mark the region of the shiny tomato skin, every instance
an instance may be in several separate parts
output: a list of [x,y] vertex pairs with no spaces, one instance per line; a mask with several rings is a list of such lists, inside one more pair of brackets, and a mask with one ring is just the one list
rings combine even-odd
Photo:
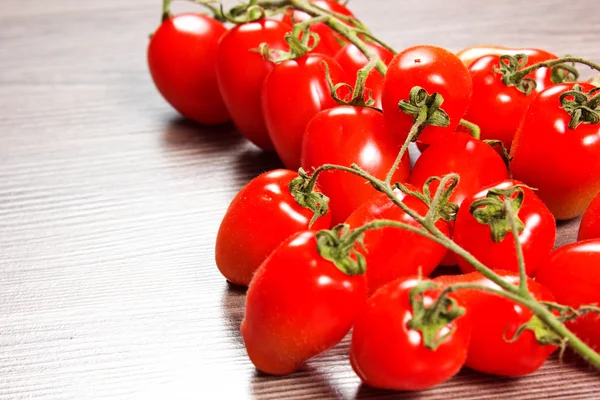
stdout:
[[284,38],[285,34],[291,31],[291,27],[284,22],[268,19],[263,19],[254,22],[238,25],[233,28],[222,37],[217,50],[217,76],[220,90],[232,120],[239,131],[253,143],[264,150],[273,150],[273,145],[269,137],[262,110],[261,102],[262,88],[264,79],[274,66],[272,62],[266,60],[255,50],[263,43],[267,43],[270,49],[287,51],[289,47]]
[[[235,284],[245,286],[249,284],[253,275],[260,265],[277,246],[294,233],[308,229],[309,223],[313,216],[312,211],[297,204],[288,187],[291,181],[298,176],[297,172],[280,169],[265,173],[253,179],[232,200],[218,230],[215,253],[217,266],[226,279]],[[330,212],[316,220],[311,229],[316,230],[330,228]]]
[[[519,327],[529,321],[533,315],[527,308],[498,295],[469,289],[456,291],[454,295],[467,310],[466,314],[473,322],[467,359],[465,365],[470,368],[485,373],[506,376],[523,376],[534,372],[542,366],[545,361],[556,348],[555,346],[539,344],[532,330],[525,330],[516,341],[510,343],[504,338],[512,338]],[[471,283],[499,289],[501,288],[478,272],[463,275],[441,276],[433,280],[445,286],[457,283]],[[528,288],[534,298],[539,301],[555,301],[552,293],[546,288],[528,277]],[[518,274],[510,271],[496,271],[504,280],[513,284],[518,284],[519,280]]]
[[[365,170],[380,179],[384,179],[396,158],[403,141],[396,136],[389,134],[385,127],[384,118],[380,112],[366,107],[342,106],[322,111],[315,116],[308,125],[302,145],[302,168],[309,172],[324,164],[329,163],[346,166],[356,163]],[[345,221],[351,213],[372,196],[377,191],[362,178],[346,172],[330,170],[320,174],[317,181],[319,186],[330,199],[330,207],[332,215],[332,223],[336,224]],[[393,182],[405,182],[410,172],[409,156],[407,152],[393,178]]]
[[[506,148],[510,149],[512,141],[527,110],[535,95],[553,84],[550,79],[551,71],[547,68],[541,68],[527,76],[536,80],[537,86],[531,94],[526,95],[514,87],[509,87],[502,83],[500,74],[494,72],[494,67],[499,67],[499,55],[487,55],[476,60],[468,67],[471,75],[473,84],[473,94],[471,103],[465,115],[465,119],[476,124],[481,128],[481,140],[501,140]],[[538,49],[529,49],[530,56],[526,65],[531,65],[538,62],[556,59],[556,55]],[[518,49],[517,51],[524,51],[528,49]]]
[[220,39],[227,30],[221,23],[212,18],[200,14],[184,13],[165,20],[151,37],[147,51],[147,61],[152,78],[161,95],[183,116],[201,124],[211,125],[223,123],[230,119],[218,86],[216,72],[216,51]]
[[[442,246],[429,239],[415,233],[399,228],[388,227],[384,228],[369,230],[364,233],[363,240],[366,251],[363,252],[367,265],[367,281],[370,294],[382,286],[396,279],[403,277],[417,275],[421,269],[422,276],[428,276],[433,271],[443,258],[447,250]],[[353,228],[357,228],[376,219],[385,219],[399,221],[417,228],[422,226],[399,207],[392,202],[385,193],[376,193],[351,214],[345,223]],[[404,193],[395,188],[394,193],[398,199],[421,215],[425,215],[428,210],[428,206],[416,197]],[[449,228],[447,223],[440,219],[435,225],[448,236]],[[405,185],[412,190],[417,190],[410,185]]]
[[[430,350],[423,343],[421,333],[408,327],[407,323],[414,315],[409,299],[410,290],[415,286],[418,280],[414,278],[405,278],[389,283],[378,290],[370,297],[357,319],[352,334],[350,357],[352,367],[363,383],[376,388],[395,390],[423,390],[439,384],[449,379],[459,371],[466,359],[471,327],[471,322],[468,317],[463,316],[450,323],[447,328],[456,330],[435,350]],[[436,298],[436,291],[425,292],[425,304],[432,304]]]
[[247,293],[245,315],[241,325],[241,332],[250,358],[256,368],[265,373],[276,375],[285,375],[294,372],[307,360],[341,341],[351,328],[359,311],[366,301],[366,282],[364,274],[350,276],[341,271],[331,262],[322,258],[318,252],[315,232],[305,231],[291,236],[278,247],[260,267],[250,285]]
[[[532,187],[538,189],[536,193],[544,202],[552,212],[557,220],[564,220],[576,217],[583,213],[593,198],[600,190],[600,124],[581,124],[573,131],[568,126],[571,116],[561,108],[559,98],[562,93],[572,89],[574,84],[560,84],[551,87],[543,91],[534,98],[520,127],[513,142],[511,168],[514,178],[519,180]],[[587,83],[580,83],[582,90],[588,92],[595,87]]]
[[592,201],[590,205],[585,212],[582,218],[578,234],[578,241],[586,240],[591,239],[600,239],[600,192]]
[[416,46],[404,50],[397,54],[391,61],[384,81],[382,101],[383,112],[386,120],[386,126],[389,131],[401,138],[406,138],[413,124],[414,117],[407,114],[398,108],[399,101],[404,100],[408,101],[410,90],[415,86],[419,86],[425,89],[430,95],[437,91],[444,99],[441,109],[447,113],[450,119],[450,123],[448,127],[426,126],[419,137],[419,141],[426,144],[432,144],[442,136],[452,135],[464,114],[471,98],[472,87],[471,78],[467,68],[457,56],[447,50],[433,46]]
[[[524,54],[528,56],[529,65],[546,60],[548,56],[557,57],[553,54],[540,49],[530,48],[511,48],[499,46],[474,46],[463,49],[455,54],[468,66],[472,65],[477,60],[482,57],[492,55],[492,56],[511,55]],[[547,70],[544,67],[543,70]]]
[[[358,71],[368,63],[368,59],[357,47],[352,44],[347,44],[335,55],[335,59],[347,73],[348,83],[354,86]],[[370,92],[371,97],[375,102],[374,107],[382,109],[382,98],[384,77],[374,68],[369,74],[365,84],[366,90]],[[387,65],[390,63],[394,56],[394,53],[378,44],[374,43],[365,43],[369,48],[378,55],[381,60]]]
[[[600,292],[598,288],[600,284],[600,240],[592,239],[567,245],[554,251],[547,261],[540,266],[536,280],[550,290],[556,298],[558,303],[577,308],[584,305],[600,304]],[[577,336],[597,351],[600,351],[600,316],[592,312],[567,323],[567,327],[573,331]]]
[[297,170],[300,166],[302,140],[309,121],[320,111],[338,106],[337,102],[333,98],[326,77],[326,71],[325,62],[328,66],[331,79],[334,84],[346,81],[346,74],[339,64],[332,58],[318,53],[313,54],[309,53],[301,58],[285,61],[275,66],[265,79],[262,94],[262,108],[270,138],[280,158],[288,169]]
[[[478,222],[470,212],[469,208],[474,201],[485,198],[490,189],[506,189],[523,183],[512,180],[506,180],[486,188],[464,200],[458,212],[455,224],[453,240],[485,265],[494,270],[507,270],[517,272],[519,271],[513,233],[509,231],[501,242],[495,243],[492,238],[490,226]],[[519,236],[523,252],[527,273],[530,277],[534,277],[539,265],[546,260],[553,248],[556,236],[556,223],[550,211],[530,188],[522,187],[524,194],[523,202],[517,216],[526,226]],[[476,270],[465,260],[459,257],[458,264],[463,273],[472,272]]]

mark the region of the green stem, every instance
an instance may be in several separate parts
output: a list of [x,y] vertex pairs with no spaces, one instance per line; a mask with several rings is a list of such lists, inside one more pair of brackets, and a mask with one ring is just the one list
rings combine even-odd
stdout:
[[357,77],[352,96],[352,101],[357,103],[364,102],[364,94],[366,81],[370,73],[376,65],[377,61],[376,59],[372,59],[363,67],[357,72]]
[[536,70],[543,67],[550,68],[563,63],[572,62],[583,64],[588,66],[593,69],[600,71],[600,65],[584,59],[577,57],[564,57],[558,59],[546,61],[534,64],[528,67],[522,69],[518,71],[513,75],[512,79],[518,81],[523,78],[527,75]]
[[515,215],[513,209],[512,202],[509,198],[504,200],[504,205],[510,224],[514,240],[518,263],[520,280],[519,283],[519,289],[520,295],[526,298],[533,299],[528,289],[527,282],[527,277],[522,246],[520,242],[520,233],[516,221]]
[[171,17],[170,10],[170,5],[172,1],[173,0],[163,0],[162,11],[162,17],[161,21],[163,22],[167,20]]
[[400,164],[410,144],[416,136],[422,126],[426,121],[428,117],[427,108],[424,106],[413,124],[392,166],[388,172],[385,181],[386,186],[389,187],[393,176]]
[[470,131],[472,136],[476,139],[480,139],[481,135],[480,136],[481,132],[479,126],[474,123],[471,122],[464,119],[461,119],[459,123],[460,125],[465,127],[466,128]]

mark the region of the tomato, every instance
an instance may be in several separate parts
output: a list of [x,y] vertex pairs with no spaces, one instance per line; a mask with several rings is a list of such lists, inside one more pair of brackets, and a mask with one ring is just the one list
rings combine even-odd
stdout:
[[[396,136],[388,133],[385,128],[384,118],[380,112],[366,107],[341,106],[318,113],[307,126],[302,147],[302,168],[309,172],[326,163],[348,166],[356,162],[361,168],[382,180],[393,165],[403,141]],[[330,170],[320,174],[317,182],[325,194],[329,197],[333,223],[340,223],[346,220],[349,215],[377,191],[363,179],[347,172]],[[408,177],[410,168],[408,151],[393,177],[393,182],[404,182]]]
[[[357,47],[352,44],[345,45],[336,55],[335,59],[347,73],[349,83],[353,85],[356,79],[358,71],[368,63],[368,59]],[[383,89],[383,83],[384,77],[374,68],[370,73],[365,84],[367,91],[369,91],[372,98],[375,102],[374,107],[381,109],[382,105],[381,101]],[[376,53],[383,62],[388,65],[394,56],[392,52],[378,44],[365,42],[372,51]]]
[[501,46],[496,46],[492,45],[488,46],[483,45],[481,46],[476,46],[468,47],[457,52],[456,54],[467,67],[471,65],[473,62],[481,57],[489,55],[493,55],[500,56],[506,54],[514,55],[519,53],[518,52],[514,53],[512,51],[517,49],[511,49]]
[[217,83],[216,68],[216,51],[219,40],[227,30],[221,23],[212,18],[200,14],[186,13],[175,16],[164,21],[152,36],[147,51],[147,59],[150,72],[155,85],[161,94],[169,104],[184,116],[201,124],[219,124],[230,120]]
[[265,59],[255,50],[263,43],[267,43],[271,50],[288,50],[288,45],[284,38],[285,34],[292,30],[288,24],[282,22],[268,19],[263,19],[258,21],[237,25],[224,35],[219,44],[217,51],[217,74],[219,86],[224,101],[235,125],[240,132],[256,145],[265,150],[273,150],[273,145],[269,137],[261,107],[261,96],[264,79],[275,65]]
[[596,239],[600,239],[600,192],[592,201],[590,205],[584,214],[581,221],[579,230],[578,235],[578,240]]
[[[551,69],[541,68],[530,74],[526,77],[535,79],[537,86],[531,94],[527,95],[520,91],[515,87],[506,86],[501,80],[501,74],[493,71],[495,67],[499,67],[499,57],[495,55],[489,55],[478,59],[470,65],[469,69],[473,84],[473,94],[471,103],[464,117],[481,128],[481,139],[500,140],[508,150],[530,103],[538,92],[552,85],[551,76]],[[529,54],[527,66],[543,61],[557,59],[556,55],[538,49],[512,49],[506,53],[512,55],[517,52]]]
[[[582,214],[593,198],[600,190],[600,124],[581,124],[575,129],[568,128],[571,117],[561,106],[560,98],[561,94],[572,89],[575,84],[559,84],[551,87],[543,91],[534,98],[516,135],[513,143],[511,169],[514,177],[530,186],[538,189],[537,193],[558,220],[573,218]],[[580,84],[584,92],[590,91],[595,86],[585,83]]]
[[364,274],[349,275],[337,268],[334,263],[321,257],[317,249],[317,241],[316,232],[304,231],[293,235],[280,245],[262,264],[250,285],[247,293],[245,315],[241,325],[241,331],[249,357],[258,370],[275,375],[284,375],[296,371],[305,361],[339,342],[347,334],[366,299],[366,283]]
[[[365,249],[364,255],[367,265],[367,281],[370,294],[380,287],[398,278],[418,274],[420,269],[423,276],[428,276],[440,262],[446,253],[446,249],[442,246],[429,239],[415,233],[402,229],[390,227],[365,231],[363,236]],[[352,213],[345,223],[351,227],[356,228],[376,219],[386,219],[399,221],[420,229],[421,225],[399,207],[392,202],[385,193],[377,193],[368,200]],[[395,188],[394,193],[398,199],[421,215],[425,215],[429,209],[423,201],[414,196],[408,195]],[[436,225],[444,234],[449,234],[448,224],[440,219]],[[410,185],[405,185],[411,190],[418,190]]]
[[[600,284],[600,240],[594,239],[571,244],[558,249],[552,254],[548,261],[540,266],[536,280],[548,288],[556,298],[558,303],[577,308],[584,305],[600,304],[600,292],[598,288]],[[600,351],[600,316],[595,313],[590,313],[567,323],[567,327],[573,331],[577,336],[597,351]]]
[[[340,50],[346,41],[344,37],[335,32],[324,23],[317,23],[310,26],[311,31],[319,35],[320,41],[316,48],[312,51],[334,57],[336,53]],[[350,17],[354,18],[353,14],[347,7],[335,0],[311,0],[311,3],[323,9],[341,14]],[[298,10],[290,10],[283,16],[283,21],[291,26],[294,22],[304,22],[312,17],[308,14]]]
[[[542,345],[536,339],[533,331],[526,328],[515,341],[508,341],[504,338],[513,339],[517,330],[520,326],[529,322],[533,316],[532,312],[525,307],[517,304],[513,301],[492,293],[469,289],[457,291],[453,294],[467,310],[467,314],[472,321],[477,321],[473,324],[466,363],[467,367],[481,372],[505,376],[522,376],[535,372],[556,348],[552,345]],[[465,283],[478,284],[492,288],[501,289],[496,284],[486,278],[477,271],[466,275],[444,276],[437,277],[433,280],[447,286],[456,283]],[[554,298],[548,289],[528,278],[528,288],[535,300],[554,302]],[[519,280],[518,274],[506,271],[496,271],[506,281],[513,284],[518,284]]]
[[[408,323],[414,316],[414,311],[410,301],[410,292],[419,281],[414,279],[396,280],[384,286],[368,299],[365,307],[356,320],[352,335],[350,358],[353,369],[364,383],[375,388],[398,390],[423,390],[444,382],[456,374],[464,364],[467,354],[471,325],[470,321],[463,316],[442,327],[441,331],[451,332],[435,350],[426,347],[421,331],[411,328]],[[431,305],[436,299],[436,291],[425,291],[424,296],[424,305]]]
[[418,140],[427,144],[434,143],[440,136],[452,134],[463,116],[470,101],[472,88],[471,78],[466,67],[456,55],[444,49],[433,46],[416,46],[404,50],[396,55],[391,61],[385,78],[383,88],[382,105],[388,131],[402,139],[406,138],[413,124],[414,118],[399,109],[398,104],[401,100],[408,100],[411,89],[415,86],[423,87],[431,96],[434,92],[441,95],[444,101],[440,108],[448,114],[451,123],[446,127],[426,126]]
[[[253,179],[233,199],[221,223],[217,236],[215,253],[217,266],[226,279],[238,285],[248,285],[259,266],[278,245],[294,233],[306,230],[314,214],[310,209],[300,206],[288,189],[292,180],[298,177],[298,173],[281,169],[268,172]],[[330,225],[330,212],[316,220],[312,226],[314,230],[327,229]]]
[[297,59],[288,60],[276,65],[266,78],[264,84],[262,94],[262,108],[270,137],[279,156],[288,169],[297,170],[300,166],[302,138],[309,122],[319,111],[335,107],[339,104],[333,99],[326,77],[326,71],[325,62],[328,66],[331,79],[334,84],[346,81],[346,75],[344,71],[335,60],[325,55],[310,53]]
[[[486,198],[490,190],[506,190],[522,183],[512,180],[506,180],[486,188],[464,200],[458,212],[455,224],[453,240],[489,268],[496,270],[502,270],[519,271],[513,233],[510,230],[510,221],[506,215],[501,221],[495,220],[492,226],[478,222],[469,210],[473,202]],[[523,194],[523,200],[519,210],[515,213],[516,218],[522,222],[524,226],[519,238],[522,247],[527,274],[533,277],[538,267],[549,255],[553,248],[556,235],[556,225],[552,214],[532,190],[526,187],[521,187]],[[463,272],[471,272],[475,269],[464,259],[458,258],[458,265]],[[496,232],[507,230],[506,236],[495,242],[492,237],[492,228]],[[507,195],[500,195],[495,198],[503,202]],[[487,208],[491,213],[495,210]],[[496,213],[495,218],[501,218]],[[516,192],[512,197],[516,197]]]

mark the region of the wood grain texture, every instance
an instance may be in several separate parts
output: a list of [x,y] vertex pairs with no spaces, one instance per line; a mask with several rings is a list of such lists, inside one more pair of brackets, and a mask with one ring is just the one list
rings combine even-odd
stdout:
[[[520,379],[505,379],[465,371],[445,385],[420,394],[392,394],[361,387],[347,360],[347,340],[290,377],[274,378],[257,374],[247,359],[238,331],[243,312],[244,294],[228,287],[214,265],[213,247],[218,224],[235,192],[255,175],[280,165],[274,155],[262,154],[242,139],[231,126],[205,130],[178,118],[156,92],[146,71],[145,52],[148,34],[156,27],[160,13],[158,0],[107,0],[91,2],[74,0],[2,0],[0,18],[0,288],[0,399],[42,398],[53,399],[108,398],[112,399],[189,398],[346,398],[479,399],[600,398],[600,377],[572,358],[561,365],[553,358],[536,374]],[[353,0],[352,7],[372,30],[397,48],[420,43],[436,44],[455,50],[469,45],[499,43],[516,46],[539,46],[560,54],[574,54],[600,62],[598,6],[595,0],[566,3],[557,0],[482,2],[476,0],[411,2]],[[577,221],[561,226],[560,244],[574,240]]]

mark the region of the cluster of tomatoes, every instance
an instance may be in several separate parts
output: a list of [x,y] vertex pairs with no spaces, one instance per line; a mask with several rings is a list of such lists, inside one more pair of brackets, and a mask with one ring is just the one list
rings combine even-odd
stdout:
[[[308,359],[337,344],[353,328],[350,355],[352,366],[363,382],[376,387],[403,390],[422,390],[451,378],[463,365],[491,374],[518,376],[535,372],[556,348],[557,340],[544,340],[530,310],[504,297],[479,290],[462,290],[443,298],[448,301],[435,316],[426,310],[440,300],[440,289],[459,282],[499,288],[463,259],[419,231],[421,224],[360,176],[336,169],[320,171],[316,180],[309,175],[324,164],[356,165],[367,174],[384,180],[406,140],[422,110],[435,95],[446,123],[419,125],[417,143],[423,152],[411,169],[407,154],[393,171],[392,182],[403,183],[394,189],[395,198],[422,216],[428,214],[439,180],[429,178],[455,173],[461,177],[447,201],[456,205],[453,213],[438,213],[435,226],[507,282],[519,285],[519,260],[505,200],[509,199],[516,220],[531,296],[539,302],[557,302],[573,307],[600,302],[600,194],[592,203],[582,220],[579,242],[554,251],[556,220],[581,216],[600,189],[600,104],[595,87],[585,82],[557,83],[555,69],[541,67],[521,77],[529,83],[526,89],[504,77],[539,62],[557,59],[556,55],[537,49],[471,48],[457,54],[432,46],[415,46],[396,54],[372,40],[365,45],[387,65],[387,74],[371,70],[365,84],[373,106],[355,103],[340,105],[332,95],[332,86],[352,82],[369,59],[354,45],[320,21],[309,28],[321,38],[316,47],[271,61],[259,48],[280,54],[290,50],[292,23],[309,19],[309,14],[290,10],[282,20],[263,17],[227,29],[220,21],[198,14],[182,14],[165,19],[150,41],[147,58],[154,82],[165,99],[181,114],[204,125],[232,121],[243,135],[263,150],[275,150],[287,168],[271,171],[252,180],[233,199],[221,224],[216,243],[216,264],[227,281],[249,287],[241,330],[250,359],[260,371],[277,375],[293,373]],[[580,338],[600,350],[600,317],[591,313],[566,323]],[[415,229],[381,228],[354,235],[351,230],[380,219],[401,222]],[[463,275],[437,277],[423,290],[415,292],[438,265],[458,265]],[[333,0],[312,1],[323,9],[354,18],[349,9]],[[469,135],[462,118],[479,126],[481,138]]]

